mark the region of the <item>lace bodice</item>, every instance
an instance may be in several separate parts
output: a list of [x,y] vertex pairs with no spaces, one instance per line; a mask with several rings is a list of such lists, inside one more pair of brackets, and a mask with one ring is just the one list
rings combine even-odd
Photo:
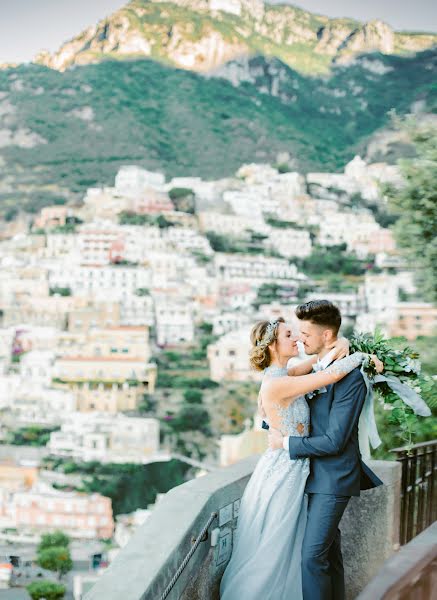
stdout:
[[[270,412],[275,411],[276,415],[273,415],[267,416],[266,420],[270,425],[269,421],[275,419],[280,425],[280,429],[284,436],[290,435],[295,436],[309,436],[310,416],[309,407],[304,397],[300,396],[286,406],[282,404],[278,403],[272,405]],[[264,376],[275,377],[282,377],[287,375],[287,368],[269,367],[264,372]]]

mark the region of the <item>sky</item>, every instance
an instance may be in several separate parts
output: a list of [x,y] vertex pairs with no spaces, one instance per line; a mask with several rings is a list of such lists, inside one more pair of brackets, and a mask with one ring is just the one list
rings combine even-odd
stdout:
[[[126,0],[0,0],[0,63],[30,61],[42,48],[52,52],[58,49],[62,43],[70,39],[87,27],[110,14],[125,4]],[[334,17],[350,17],[365,21],[378,18],[388,23],[396,30],[421,31],[437,31],[437,2],[432,0],[298,0],[290,3],[297,5],[309,11]]]

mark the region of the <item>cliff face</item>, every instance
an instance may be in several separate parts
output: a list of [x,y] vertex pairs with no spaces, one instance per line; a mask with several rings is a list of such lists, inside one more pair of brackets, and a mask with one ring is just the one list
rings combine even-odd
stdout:
[[53,55],[43,52],[36,57],[35,62],[62,71],[73,65],[91,64],[107,58],[128,58],[149,57],[180,68],[201,72],[210,71],[233,59],[258,54],[276,57],[301,72],[320,73],[329,71],[331,63],[351,61],[358,54],[377,51],[386,54],[399,54],[427,49],[437,42],[437,36],[430,34],[398,34],[381,20],[363,24],[349,19],[331,19],[310,13],[289,5],[268,5],[259,0],[174,0],[173,2],[134,0],[109,17],[90,27],[65,44]]

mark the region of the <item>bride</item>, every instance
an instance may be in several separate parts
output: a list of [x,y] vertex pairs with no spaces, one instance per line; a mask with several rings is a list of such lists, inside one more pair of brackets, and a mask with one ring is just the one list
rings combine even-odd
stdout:
[[[241,502],[231,558],[224,573],[220,587],[220,600],[302,600],[301,567],[301,550],[306,521],[306,497],[304,493],[305,485],[309,472],[309,458],[291,460],[287,451],[267,449],[261,457],[245,489]],[[270,426],[281,431],[283,435],[308,436],[310,419],[309,408],[304,395],[317,389],[337,382],[362,363],[367,354],[355,353],[338,361],[330,367],[316,374],[309,374],[318,357],[313,357],[297,366],[286,370],[289,359],[298,355],[297,339],[282,318],[275,321],[261,321],[254,326],[251,333],[251,344],[250,363],[253,368],[264,372],[258,400],[260,412]],[[342,338],[334,345],[333,360],[348,355],[348,341]]]

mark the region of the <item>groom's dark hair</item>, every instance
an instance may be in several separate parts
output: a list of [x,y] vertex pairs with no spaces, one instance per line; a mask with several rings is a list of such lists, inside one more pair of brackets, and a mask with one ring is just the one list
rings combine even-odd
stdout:
[[323,300],[313,300],[303,304],[299,305],[296,309],[295,313],[298,319],[312,322],[312,323],[326,327],[333,330],[336,335],[341,327],[341,314],[339,308],[330,301],[321,299]]

